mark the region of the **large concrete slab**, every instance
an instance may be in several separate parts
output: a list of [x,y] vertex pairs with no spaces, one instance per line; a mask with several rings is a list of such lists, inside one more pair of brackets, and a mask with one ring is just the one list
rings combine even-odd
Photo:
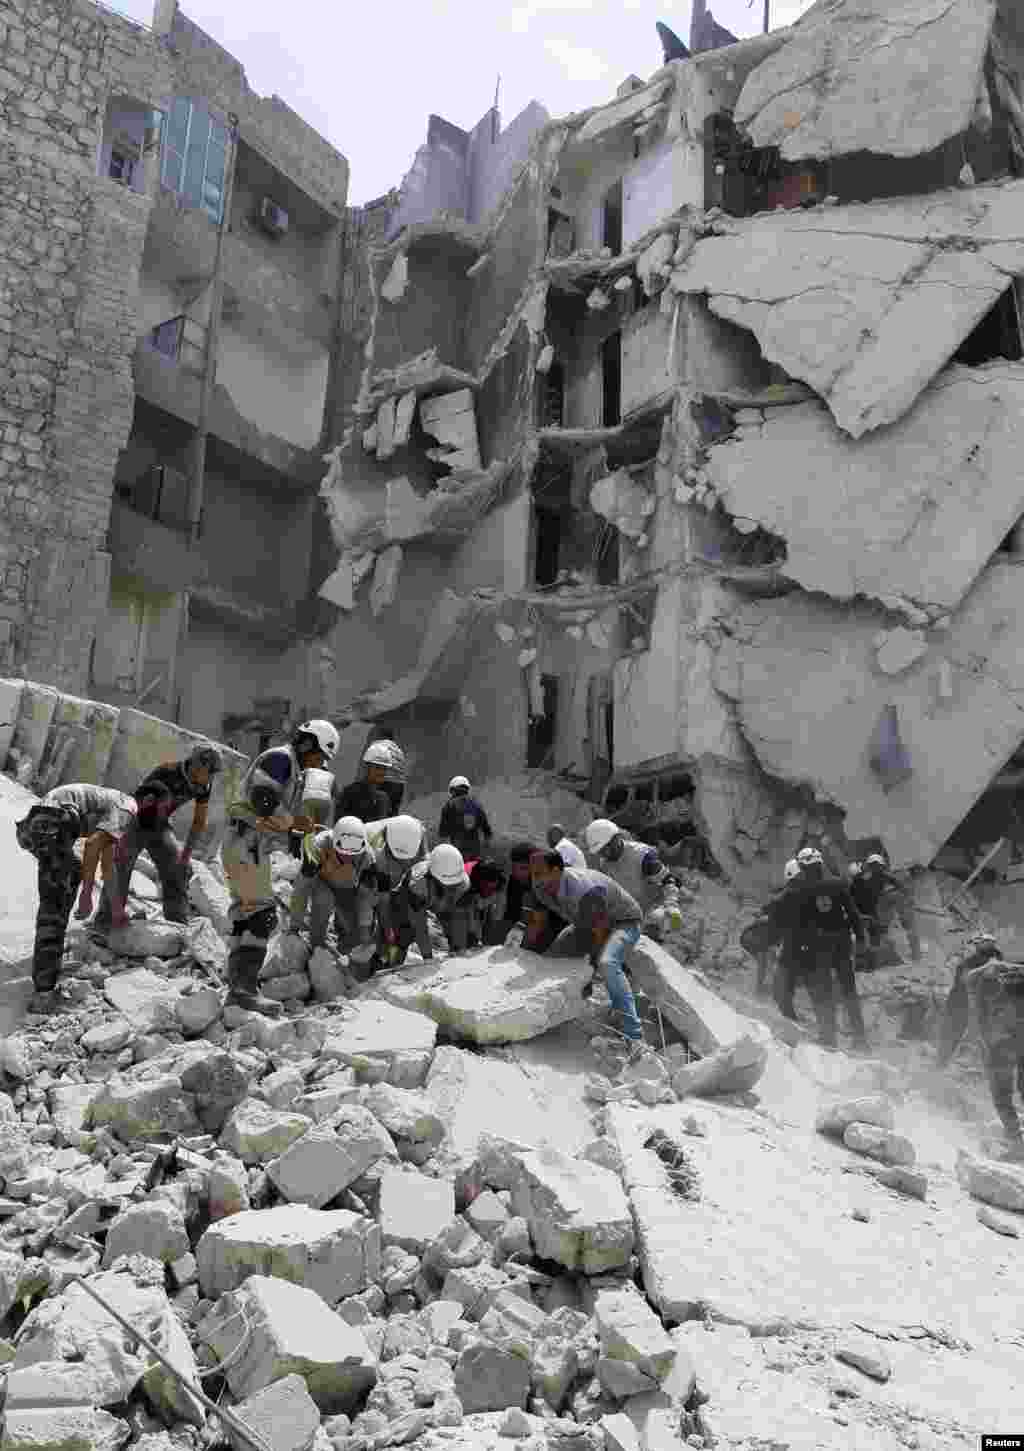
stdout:
[[591,979],[591,969],[585,960],[552,958],[496,947],[409,967],[382,980],[377,993],[393,1005],[426,1014],[453,1036],[481,1044],[513,1043],[533,1038],[577,1017],[583,1008],[582,987]]
[[995,9],[995,0],[821,0],[800,17],[785,36],[785,43],[750,73],[735,106],[735,120],[748,130],[756,147],[778,146],[786,159],[839,156],[862,151],[907,157],[924,154],[967,128],[972,118]]
[[1024,182],[1013,182],[854,205],[768,213],[722,224],[724,233],[698,242],[682,266],[672,274],[672,287],[681,292],[707,294],[712,311],[754,332],[766,357],[815,389],[827,402],[839,426],[854,437],[900,418],[1024,267],[1024,242],[1018,229]]
[[437,1034],[437,1025],[432,1019],[422,1013],[375,999],[368,999],[347,1004],[344,1015],[330,1019],[330,1034],[324,1044],[322,1056],[349,1064],[360,1056],[392,1061],[396,1056],[410,1052],[429,1052],[433,1050]]
[[[635,1218],[646,1291],[670,1324],[701,1316],[705,1306],[716,1319],[760,1328],[780,1318],[814,1327],[846,1327],[861,1321],[940,1327],[986,1351],[993,1364],[1006,1360],[1005,1333],[1024,1292],[1024,1258],[976,1221],[975,1209],[948,1168],[931,1167],[928,1204],[895,1195],[859,1172],[843,1172],[861,1162],[838,1144],[765,1114],[754,1117],[748,1110],[707,1103],[699,1108],[707,1137],[684,1136],[681,1126],[688,1107],[680,1105],[643,1112],[617,1104],[608,1109],[609,1131],[622,1156],[624,1179]],[[698,1202],[684,1201],[671,1194],[656,1155],[642,1146],[654,1126],[682,1142],[701,1182]],[[981,1288],[977,1295],[951,1298],[948,1286],[968,1283]],[[866,1222],[852,1218],[852,1209],[863,1205],[870,1211]],[[1014,1352],[1020,1377],[1024,1364],[1019,1345]]]
[[[787,542],[783,573],[807,590],[846,600],[862,594],[881,600],[903,599],[946,609],[956,608],[1024,510],[1024,479],[1016,465],[1024,445],[1024,364],[995,363],[979,369],[951,367],[923,393],[909,414],[892,426],[857,442],[844,435],[821,404],[813,402],[764,411],[762,424],[746,424],[733,440],[711,449],[707,463],[709,478],[728,514],[752,520]],[[949,488],[950,469],[956,470],[957,488]]]
[[701,983],[695,973],[681,964],[662,947],[645,936],[629,955],[629,966],[635,986],[660,1007],[663,1013],[684,1036],[691,1047],[702,1056],[733,1043],[750,1029],[750,1024],[710,989]]

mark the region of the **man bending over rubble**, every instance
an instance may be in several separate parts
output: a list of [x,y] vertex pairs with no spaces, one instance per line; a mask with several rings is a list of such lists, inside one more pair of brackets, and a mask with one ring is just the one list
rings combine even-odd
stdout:
[[368,963],[375,953],[374,925],[377,890],[377,865],[375,853],[368,843],[366,828],[358,818],[347,816],[341,818],[333,828],[305,835],[302,841],[300,874],[294,883],[290,905],[291,931],[296,934],[305,923],[307,908],[310,913],[310,942],[313,949],[326,946],[328,925],[334,913],[339,949],[361,964]]
[[682,924],[679,903],[678,883],[663,863],[654,847],[628,838],[617,824],[609,820],[601,819],[588,824],[584,834],[586,850],[596,863],[599,870],[619,884],[645,911],[643,930],[656,941],[661,941],[667,929],[678,930]]
[[294,817],[281,809],[281,786],[258,768],[246,778],[246,799],[229,804],[227,829],[222,848],[222,861],[232,901],[229,914],[232,927],[227,968],[229,993],[225,1003],[268,1016],[280,1016],[282,1005],[264,996],[260,990],[260,971],[265,960],[269,939],[278,925],[277,903],[271,877],[271,852],[290,850],[289,833],[294,829]]
[[[105,881],[115,883],[114,851],[133,822],[137,808],[134,798],[115,790],[89,784],[68,784],[56,788],[30,809],[28,816],[15,825],[18,844],[37,858],[39,903],[32,972],[35,995],[30,1004],[31,1011],[48,1014],[59,1007],[58,984],[68,924],[77,893],[78,897],[77,919],[84,920],[91,916],[97,867],[102,863]],[[126,921],[124,899],[115,895],[112,901],[112,922],[119,927]],[[73,851],[74,842],[85,837],[81,866]]]
[[[529,910],[537,910],[560,918],[570,924],[555,938],[550,950],[554,954],[586,954],[594,966],[603,970],[612,1007],[623,1022],[624,1035],[631,1045],[630,1062],[647,1051],[635,1001],[625,970],[625,953],[640,940],[643,912],[638,902],[613,879],[590,868],[567,868],[557,851],[535,852],[530,860],[532,899],[527,905]],[[505,942],[512,947],[524,944],[525,924],[511,932]]]

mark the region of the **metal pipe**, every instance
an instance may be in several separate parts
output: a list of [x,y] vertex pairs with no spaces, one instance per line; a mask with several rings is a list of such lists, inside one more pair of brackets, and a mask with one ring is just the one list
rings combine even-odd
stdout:
[[996,856],[1006,843],[1006,838],[1001,836],[965,881],[961,887],[954,895],[947,904],[947,910],[951,909],[958,900],[971,886],[981,873]]
[[222,1407],[212,1400],[198,1387],[191,1384],[148,1337],[115,1309],[81,1276],[72,1276],[69,1283],[78,1285],[110,1315],[132,1338],[142,1344],[146,1349],[208,1413],[218,1418],[228,1430],[246,1442],[256,1451],[273,1451],[263,1438],[230,1410]]

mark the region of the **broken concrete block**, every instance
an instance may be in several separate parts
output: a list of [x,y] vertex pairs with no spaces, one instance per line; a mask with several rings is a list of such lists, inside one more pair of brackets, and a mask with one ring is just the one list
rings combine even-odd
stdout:
[[394,452],[394,440],[396,405],[394,399],[389,399],[381,403],[378,409],[376,426],[377,436],[376,458],[382,461],[391,457]]
[[401,396],[398,400],[395,409],[395,416],[393,440],[394,449],[408,444],[411,425],[414,417],[417,399],[416,391],[409,391]]
[[672,1087],[677,1097],[684,1098],[691,1095],[712,1096],[750,1091],[761,1077],[767,1064],[768,1044],[745,1035],[730,1046],[719,1050],[696,1062],[684,1065],[672,1074]]
[[615,1400],[624,1400],[657,1391],[657,1382],[633,1364],[602,1355],[598,1359],[596,1369],[598,1379],[602,1389]]
[[891,1166],[869,1165],[867,1171],[881,1186],[893,1189],[908,1196],[922,1201],[926,1201],[928,1186],[927,1177],[919,1171],[900,1165]]
[[454,1185],[448,1180],[435,1179],[396,1167],[385,1169],[380,1180],[380,1204],[378,1218],[384,1247],[394,1245],[418,1255],[442,1233],[455,1218]]
[[389,1004],[426,1014],[456,1038],[483,1044],[525,1041],[579,1016],[583,1006],[582,989],[591,974],[587,964],[578,960],[550,958],[495,946],[437,962],[407,967],[403,973],[383,980],[377,990]]
[[103,1255],[103,1264],[106,1268],[122,1255],[140,1254],[165,1263],[173,1262],[189,1252],[189,1240],[181,1211],[170,1203],[152,1200],[128,1206],[109,1224]]
[[634,1240],[632,1217],[619,1179],[610,1172],[581,1160],[574,1160],[552,1149],[542,1149],[519,1157],[519,1176],[512,1192],[512,1210],[527,1220],[538,1257],[554,1260],[571,1270],[594,1276],[628,1263]]
[[207,1178],[206,1188],[210,1221],[214,1222],[249,1209],[248,1174],[241,1161],[222,1153],[211,1165]]
[[626,1362],[658,1384],[667,1377],[676,1359],[677,1347],[643,1298],[630,1286],[628,1289],[600,1291],[596,1297],[594,1312],[603,1356],[615,1361]]
[[607,292],[595,286],[586,298],[586,304],[589,310],[595,312],[600,312],[605,310],[610,306],[611,300]]
[[963,1188],[973,1197],[998,1208],[1024,1214],[1024,1168],[979,1159],[961,1149],[957,1154],[956,1171],[958,1180]]
[[363,1334],[328,1307],[319,1293],[281,1279],[253,1274],[239,1289],[224,1296],[198,1326],[198,1336],[226,1364],[225,1375],[234,1396],[249,1396],[287,1375],[300,1375],[321,1413],[334,1414],[348,1411],[376,1380],[375,1363]]
[[289,1065],[265,1077],[259,1085],[259,1091],[271,1107],[280,1110],[286,1110],[291,1107],[304,1089],[305,1081],[303,1074],[295,1066]]
[[164,1356],[185,1380],[185,1385],[160,1362],[151,1360],[142,1378],[142,1388],[153,1410],[166,1422],[184,1421],[201,1428],[205,1423],[205,1410],[186,1387],[201,1390],[198,1368],[191,1344],[183,1326],[168,1304],[156,1325],[149,1325],[149,1334]]
[[191,1135],[199,1132],[201,1127],[194,1111],[194,1099],[183,1091],[181,1082],[177,1077],[165,1076],[155,1079],[138,1082],[104,1084],[91,1105],[90,1122],[95,1127],[107,1126],[124,1143],[166,1135]]
[[446,463],[452,469],[479,469],[481,465],[475,413],[475,401],[471,389],[461,389],[454,392],[422,400],[420,404],[420,423],[424,432],[437,439],[442,450],[429,450],[428,455]]
[[385,1083],[378,1083],[367,1090],[364,1100],[365,1107],[395,1139],[414,1145],[425,1145],[430,1151],[439,1147],[444,1137],[444,1125],[429,1098],[424,1094],[395,1088]]
[[985,1205],[980,1205],[976,1212],[977,1221],[1004,1237],[1020,1238],[1020,1230],[1016,1225],[996,1214]]
[[652,297],[657,289],[662,286],[675,250],[675,237],[673,233],[662,233],[640,254],[636,266],[636,272],[643,285],[646,297]]
[[850,1124],[843,1133],[843,1143],[852,1150],[893,1166],[905,1165],[910,1167],[915,1162],[916,1154],[912,1143],[905,1137],[874,1125],[854,1122]]
[[498,621],[495,626],[495,633],[503,644],[510,644],[517,638],[517,633],[514,627],[506,623]]
[[181,954],[183,943],[183,934],[180,927],[160,920],[133,921],[124,927],[109,932],[107,940],[109,948],[118,956],[141,959],[152,956],[168,960]]
[[362,434],[362,442],[364,451],[369,452],[375,452],[377,444],[377,429],[376,422],[364,430]]
[[187,1038],[201,1035],[222,1016],[222,1004],[220,995],[214,988],[200,988],[193,992],[182,994],[175,1003],[175,1012],[182,1031]]
[[403,559],[403,551],[400,544],[392,544],[377,557],[370,594],[370,607],[374,618],[394,602]]
[[334,954],[326,948],[315,948],[311,955],[307,969],[314,997],[321,1002],[331,1002],[344,995],[345,976]]
[[132,1428],[128,1422],[105,1411],[83,1406],[73,1406],[54,1409],[18,1410],[7,1409],[5,1413],[2,1444],[5,1451],[119,1451],[132,1436]]
[[237,1105],[231,1112],[222,1130],[221,1141],[223,1147],[247,1164],[265,1163],[283,1154],[288,1147],[310,1130],[309,1120],[299,1114],[276,1110],[259,1100],[250,1098]]
[[[147,968],[140,968],[108,977],[103,986],[104,997],[137,1031],[150,1032],[177,1025],[175,1006],[181,990],[177,984],[152,972]],[[181,941],[179,932],[179,951]]]
[[[233,1409],[234,1415],[256,1434],[270,1451],[310,1451],[321,1423],[320,1411],[310,1396],[303,1378],[296,1374],[287,1374],[239,1403]],[[251,1451],[250,1442],[228,1432],[233,1451]]]
[[390,541],[404,541],[413,539],[424,532],[431,515],[431,505],[426,498],[417,493],[407,477],[402,476],[387,482],[384,524],[384,533]]
[[280,1002],[303,1001],[311,995],[312,989],[308,975],[305,971],[273,978],[261,985],[261,989],[264,995]]
[[277,931],[273,934],[269,940],[263,966],[260,970],[260,980],[265,983],[271,980],[287,977],[304,972],[311,951],[304,939],[294,933]]
[[359,1000],[348,1005],[344,1017],[331,1019],[330,1036],[323,1042],[322,1057],[324,1061],[336,1060],[343,1065],[350,1065],[362,1059],[378,1060],[388,1073],[397,1059],[408,1052],[432,1054],[437,1036],[437,1024],[433,1019],[417,1011],[410,1011],[379,1000]]
[[403,297],[408,283],[408,257],[404,251],[400,251],[396,256],[386,278],[381,285],[380,294],[383,299],[391,303],[395,303]]
[[887,1130],[894,1130],[895,1120],[892,1103],[884,1095],[878,1094],[859,1098],[842,1100],[820,1108],[814,1126],[819,1133],[841,1137],[849,1125],[856,1122],[875,1126]]
[[239,1213],[210,1226],[200,1239],[196,1252],[203,1295],[214,1296],[239,1287],[250,1275],[265,1273],[315,1290],[327,1304],[334,1305],[343,1297],[359,1293],[380,1278],[380,1231],[373,1222],[349,1211],[316,1211],[300,1204]]
[[370,1113],[355,1104],[343,1108],[344,1119],[342,1123],[309,1130],[267,1166],[268,1176],[289,1202],[306,1204],[317,1209],[322,1208],[382,1158],[395,1156],[394,1145]]
[[887,675],[895,675],[901,673],[919,660],[928,650],[927,642],[920,630],[910,630],[901,626],[887,632],[876,653],[876,662],[879,669]]
[[545,375],[549,372],[554,361],[554,348],[552,344],[548,343],[543,346],[538,356],[535,367],[537,373]]
[[644,532],[648,519],[655,511],[656,501],[642,485],[636,482],[624,468],[593,483],[589,496],[591,508],[629,538],[638,539]]
[[834,1353],[837,1359],[856,1368],[875,1380],[885,1382],[890,1379],[892,1372],[891,1362],[878,1341],[873,1337],[865,1333],[850,1332],[846,1334],[837,1342]]
[[489,1341],[526,1359],[530,1358],[534,1344],[543,1331],[548,1319],[546,1313],[530,1301],[506,1293],[499,1295],[480,1320],[480,1333]]
[[248,1094],[249,1075],[227,1051],[215,1051],[204,1056],[184,1069],[181,1075],[181,1089],[194,1096],[200,1120],[205,1131],[216,1135],[220,1133],[228,1116],[234,1108],[245,1100]]
[[490,1242],[496,1238],[509,1221],[509,1213],[503,1201],[492,1190],[483,1190],[471,1203],[465,1212],[468,1221],[484,1240]]
[[85,1033],[80,1040],[81,1047],[89,1054],[113,1054],[118,1052],[135,1036],[135,1030],[129,1022],[123,1019],[99,1024]]
[[446,1274],[442,1290],[442,1300],[461,1305],[466,1320],[479,1321],[488,1311],[499,1295],[507,1291],[510,1284],[509,1276],[489,1263],[480,1263],[469,1267],[453,1269]]
[[469,1345],[463,1350],[455,1367],[455,1384],[456,1394],[466,1414],[503,1410],[511,1407],[524,1408],[530,1391],[530,1371],[528,1362],[521,1357],[484,1342]]

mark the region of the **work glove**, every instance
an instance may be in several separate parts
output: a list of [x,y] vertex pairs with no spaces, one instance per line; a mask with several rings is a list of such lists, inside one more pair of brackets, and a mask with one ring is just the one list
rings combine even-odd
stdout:
[[681,930],[683,923],[681,911],[677,908],[671,908],[667,910],[667,923],[669,930]]
[[504,947],[516,949],[522,946],[525,939],[525,929],[519,925],[509,931],[504,941]]

